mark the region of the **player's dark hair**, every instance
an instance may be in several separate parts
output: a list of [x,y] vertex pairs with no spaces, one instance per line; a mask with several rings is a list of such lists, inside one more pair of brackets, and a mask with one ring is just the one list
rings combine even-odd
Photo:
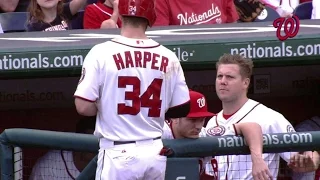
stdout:
[[235,64],[239,65],[240,69],[240,73],[243,78],[250,78],[252,74],[254,65],[252,60],[248,58],[245,58],[245,57],[238,54],[233,55],[231,54],[224,54],[224,55],[220,57],[218,62],[216,64],[216,70],[222,64]]
[[76,125],[76,133],[86,133],[87,130],[95,130],[96,116],[91,116],[93,117],[84,117],[79,120]]
[[141,26],[145,28],[146,30],[148,26],[148,20],[144,18],[140,17],[130,16],[123,16],[122,19],[122,24],[125,25],[129,25],[133,27],[137,28]]

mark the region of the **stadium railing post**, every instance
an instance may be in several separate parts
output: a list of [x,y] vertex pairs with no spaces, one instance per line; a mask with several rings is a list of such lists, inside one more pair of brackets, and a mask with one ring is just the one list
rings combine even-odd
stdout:
[[95,180],[96,169],[97,165],[98,155],[96,155],[83,170],[76,179],[77,180]]
[[8,145],[4,142],[2,138],[0,137],[0,165],[1,174],[0,179],[3,180],[13,180],[14,174],[13,170],[14,166],[13,155],[13,146]]

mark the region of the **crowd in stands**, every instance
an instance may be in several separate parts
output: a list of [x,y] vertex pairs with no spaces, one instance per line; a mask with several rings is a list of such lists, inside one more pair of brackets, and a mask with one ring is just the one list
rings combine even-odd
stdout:
[[[73,29],[70,22],[81,13],[80,29],[100,29],[117,28],[121,27],[121,21],[118,14],[118,0],[9,0],[0,0],[0,14],[14,12],[27,12],[28,14],[25,25],[25,31],[56,31]],[[154,26],[183,25],[213,24],[230,23],[239,22],[239,16],[234,4],[234,0],[209,0],[205,1],[195,0],[156,0],[157,4],[156,8],[157,18]],[[294,10],[302,3],[312,3],[312,12],[306,12],[310,14],[310,19],[320,19],[320,0],[254,0],[260,1],[273,10],[281,17],[290,17],[294,14]],[[0,34],[2,31],[0,17]]]
[[308,2],[312,3],[312,7],[311,18],[309,19],[319,19],[320,17],[320,13],[319,9],[320,5],[320,1],[316,0],[259,0],[262,2],[266,5],[277,11],[280,16],[283,17],[290,17],[292,16],[295,9],[300,4]]

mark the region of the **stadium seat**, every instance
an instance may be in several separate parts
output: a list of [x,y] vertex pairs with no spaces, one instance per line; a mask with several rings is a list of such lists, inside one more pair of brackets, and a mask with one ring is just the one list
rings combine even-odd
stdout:
[[84,10],[80,10],[77,14],[75,18],[73,20],[72,18],[71,25],[72,29],[83,29],[83,22]]
[[101,0],[87,0],[87,4],[91,4],[96,3]]
[[28,18],[28,12],[9,12],[7,13],[0,13],[0,23],[4,32],[4,33],[9,32],[25,32],[26,30],[26,22]]
[[3,33],[3,28],[2,30],[1,22],[0,24],[0,34]]
[[261,13],[256,19],[254,22],[260,22],[269,21],[273,21],[278,18],[280,17],[278,13],[275,10],[268,6],[265,6],[265,8]]
[[300,4],[295,8],[295,9],[293,13],[295,15],[300,19],[311,19],[312,12],[313,6],[312,7],[312,2],[305,2]]

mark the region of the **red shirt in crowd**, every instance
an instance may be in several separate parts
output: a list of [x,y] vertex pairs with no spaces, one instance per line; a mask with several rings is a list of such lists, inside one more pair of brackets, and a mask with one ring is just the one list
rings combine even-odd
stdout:
[[320,180],[320,169],[319,167],[316,171],[315,176],[315,180]]
[[[102,22],[111,18],[113,11],[114,10],[110,7],[109,7],[102,3],[98,2],[98,3],[91,4],[86,6],[84,14],[84,18],[83,23],[84,29],[100,29]],[[121,27],[121,23],[119,19],[117,23],[118,27]]]
[[308,2],[312,2],[312,0],[300,0],[300,3]]
[[207,24],[214,24],[229,23],[236,22],[239,18],[238,14],[234,5],[233,0],[176,0],[157,0],[156,10],[157,14],[157,18],[154,26],[179,25],[189,25],[194,24],[192,25]]

